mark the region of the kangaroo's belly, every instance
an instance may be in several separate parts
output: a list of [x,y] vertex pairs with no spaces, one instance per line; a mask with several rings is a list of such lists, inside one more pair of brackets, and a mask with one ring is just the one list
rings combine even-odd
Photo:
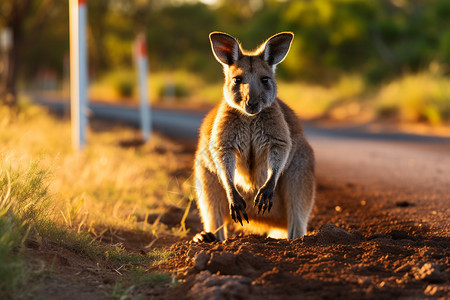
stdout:
[[264,184],[267,178],[268,164],[267,159],[267,155],[262,155],[259,157],[252,157],[244,158],[238,157],[236,162],[235,179],[235,185],[243,191],[253,194]]

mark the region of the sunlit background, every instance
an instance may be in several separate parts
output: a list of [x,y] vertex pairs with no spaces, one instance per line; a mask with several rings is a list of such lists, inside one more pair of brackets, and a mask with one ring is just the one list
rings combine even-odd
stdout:
[[[450,116],[450,103],[448,75],[450,58],[450,5],[448,1],[364,0],[275,1],[271,0],[193,1],[99,0],[87,1],[90,98],[109,101],[133,101],[136,97],[136,83],[133,61],[132,44],[138,32],[144,32],[147,39],[150,69],[150,94],[152,103],[176,106],[210,107],[220,99],[222,73],[210,50],[208,34],[214,30],[227,32],[242,41],[245,48],[252,49],[272,34],[282,31],[294,31],[295,37],[290,53],[277,72],[282,97],[294,107],[299,115],[305,118],[327,117],[360,121],[383,119],[406,122],[422,122],[433,125],[440,125],[448,121]],[[68,95],[69,53],[68,1],[36,0],[22,1],[4,1],[0,6],[0,28],[11,27],[17,42],[13,51],[16,59],[11,67],[17,70],[18,91],[57,91]]]

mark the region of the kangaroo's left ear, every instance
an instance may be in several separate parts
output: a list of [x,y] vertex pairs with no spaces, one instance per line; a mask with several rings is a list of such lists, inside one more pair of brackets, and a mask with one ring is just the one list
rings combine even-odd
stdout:
[[283,61],[289,51],[291,43],[295,35],[291,32],[282,32],[271,37],[266,41],[264,45],[263,58],[270,66],[274,67]]

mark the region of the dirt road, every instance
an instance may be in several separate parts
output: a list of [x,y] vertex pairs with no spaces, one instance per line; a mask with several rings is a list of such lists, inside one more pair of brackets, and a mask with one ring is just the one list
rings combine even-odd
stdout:
[[[374,206],[382,213],[388,213],[404,222],[408,221],[418,227],[429,227],[430,233],[443,236],[448,236],[450,231],[450,144],[443,141],[435,143],[429,142],[396,141],[376,140],[368,138],[351,138],[326,136],[321,137],[311,135],[310,139],[315,150],[317,162],[317,175],[320,179],[321,184],[331,184],[339,187],[354,195],[360,195],[368,199],[359,199],[367,204]],[[335,213],[345,213],[345,208],[348,203],[338,203],[342,210]]]

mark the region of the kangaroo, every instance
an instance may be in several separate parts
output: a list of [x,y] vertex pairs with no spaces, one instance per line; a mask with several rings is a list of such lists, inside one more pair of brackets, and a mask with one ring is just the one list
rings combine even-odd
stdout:
[[308,220],[313,206],[315,192],[314,159],[313,151],[305,138],[300,122],[294,112],[283,102],[277,98],[277,87],[274,77],[275,68],[286,57],[294,36],[292,32],[283,32],[271,37],[256,50],[252,52],[245,51],[237,40],[227,34],[213,31],[209,36],[213,53],[218,62],[222,64],[225,77],[223,89],[223,99],[205,118],[201,127],[194,168],[197,194],[197,203],[205,231],[194,236],[194,241],[224,241],[227,237],[227,224],[240,223],[244,232],[266,234],[272,237],[293,239],[302,237],[306,233]]

